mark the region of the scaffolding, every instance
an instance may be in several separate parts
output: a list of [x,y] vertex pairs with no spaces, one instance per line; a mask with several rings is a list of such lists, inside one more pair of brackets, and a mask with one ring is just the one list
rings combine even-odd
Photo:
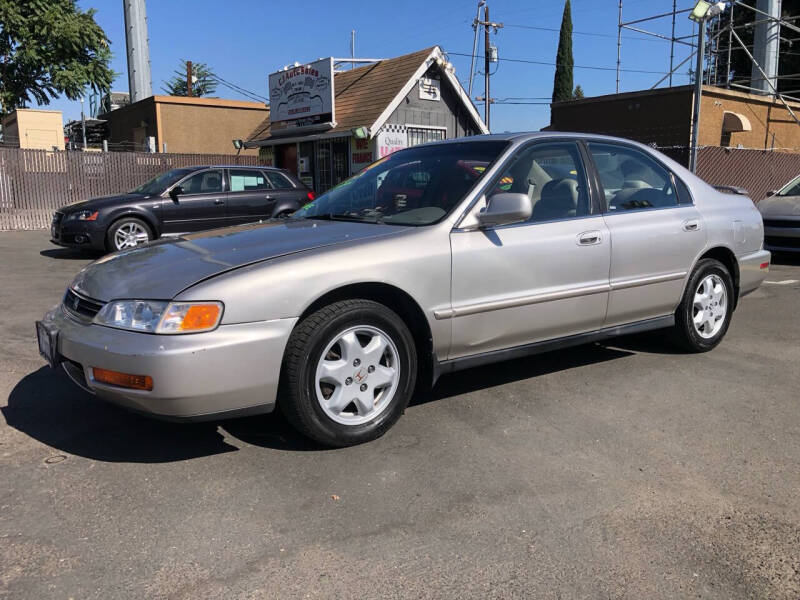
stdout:
[[[795,121],[800,125],[797,115],[788,104],[787,100],[800,102],[800,98],[788,94],[800,94],[800,89],[778,93],[777,79],[800,79],[800,73],[778,75],[777,64],[780,59],[780,42],[777,49],[774,68],[768,69],[774,74],[770,77],[764,69],[765,65],[759,64],[739,34],[742,29],[754,27],[761,24],[775,25],[780,29],[800,33],[800,27],[794,23],[800,16],[785,17],[772,15],[768,12],[749,5],[741,0],[728,1],[727,23],[723,26],[721,15],[709,20],[702,28],[694,23],[692,35],[676,36],[676,16],[690,12],[692,7],[679,9],[677,0],[672,0],[672,11],[625,22],[623,18],[623,0],[619,0],[618,11],[617,59],[616,72],[616,92],[620,92],[620,82],[623,30],[629,30],[670,42],[670,67],[668,73],[649,88],[654,89],[666,82],[672,88],[674,74],[696,55],[698,34],[707,35],[708,41],[705,45],[704,60],[706,66],[700,74],[694,72],[694,77],[701,76],[706,84],[739,89],[752,93],[764,94],[765,89],[752,86],[753,82],[766,82],[767,92],[781,102]],[[754,66],[751,76],[731,79],[731,59],[733,49],[744,51]],[[643,24],[671,18],[671,35],[660,34],[643,28]],[[741,9],[754,12],[754,20],[739,25],[735,25],[734,14]],[[689,54],[675,65],[676,46],[684,46],[691,50]],[[720,56],[727,54],[725,77],[721,82]],[[779,37],[780,41],[800,41]],[[720,41],[727,38],[727,44],[721,45]]]

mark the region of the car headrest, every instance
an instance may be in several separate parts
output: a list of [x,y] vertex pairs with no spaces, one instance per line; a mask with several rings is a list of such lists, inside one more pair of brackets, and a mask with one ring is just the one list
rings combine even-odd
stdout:
[[578,182],[570,177],[549,181],[542,189],[541,198],[535,205],[532,217],[535,220],[546,220],[571,217],[576,215],[578,196]]

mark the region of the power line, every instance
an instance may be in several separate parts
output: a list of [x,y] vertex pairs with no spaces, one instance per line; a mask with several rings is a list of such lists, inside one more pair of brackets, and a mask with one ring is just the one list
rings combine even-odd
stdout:
[[[560,28],[555,28],[518,24],[511,24],[505,23],[505,27],[507,27],[552,32],[560,33]],[[572,31],[573,35],[580,35],[598,37],[611,38],[616,39],[617,35],[597,32]],[[623,36],[624,39],[659,42],[664,40],[639,36]]]
[[209,74],[208,77],[213,80],[255,101],[259,102],[268,103],[269,101],[267,98],[224,79],[214,74]]
[[[502,57],[497,60],[525,64],[530,64],[546,66],[559,66],[554,62],[537,61],[526,59],[502,58]],[[616,71],[616,67],[606,67],[582,65],[573,65],[574,68],[579,69],[606,71]],[[660,71],[633,69],[621,69],[622,72],[649,74],[655,74],[664,75],[668,72]],[[459,56],[471,57],[472,53],[464,53],[448,51],[448,54]],[[475,57],[480,59],[485,57],[479,56]]]

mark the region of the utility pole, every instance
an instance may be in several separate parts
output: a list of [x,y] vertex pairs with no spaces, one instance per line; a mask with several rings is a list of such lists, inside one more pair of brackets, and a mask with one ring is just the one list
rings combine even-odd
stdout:
[[84,96],[81,96],[81,111],[82,133],[82,145],[84,152],[87,148],[86,125],[86,123],[84,108]]
[[623,0],[619,0],[618,11],[618,25],[617,48],[616,78],[616,93],[619,93],[620,82],[621,54],[621,35],[623,23],[622,19],[623,15]]
[[193,97],[193,91],[192,87],[193,81],[193,74],[192,61],[186,61],[186,70],[187,92],[187,97]]
[[476,17],[473,21],[474,36],[470,67],[470,72],[468,90],[468,96],[472,98],[472,90],[475,71],[475,59],[478,39],[481,7],[485,5],[485,0],[480,0],[478,4]]
[[692,126],[692,135],[690,153],[689,168],[691,172],[696,173],[697,165],[697,158],[702,92],[705,48],[705,27],[706,19],[701,19],[698,24],[697,64],[696,64]]
[[487,128],[490,132],[490,106],[491,102],[490,89],[490,34],[489,8],[486,4],[484,8],[485,45],[484,51],[485,57],[485,71],[484,75],[485,81],[485,121]]
[[[351,32],[350,49],[351,59],[355,58],[355,32],[354,28]],[[351,61],[351,70],[354,69],[354,65],[355,65],[354,61]]]
[[[483,101],[485,102],[484,115],[484,120],[488,129],[490,126],[490,106],[491,102],[490,89],[490,66],[491,62],[497,62],[496,48],[493,48],[490,43],[490,29],[493,28],[496,34],[498,29],[503,28],[503,24],[489,21],[489,10],[488,5],[484,2],[480,2],[478,9],[478,14],[480,14],[480,5],[484,4],[484,20],[481,21],[476,18],[474,24],[476,28],[476,41],[477,39],[477,27],[484,26],[485,41],[484,48],[484,94]],[[482,98],[476,98],[477,101]]]

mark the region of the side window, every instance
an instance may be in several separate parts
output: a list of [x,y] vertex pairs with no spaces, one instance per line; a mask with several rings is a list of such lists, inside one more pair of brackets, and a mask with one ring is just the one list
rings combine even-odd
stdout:
[[589,143],[589,150],[596,167],[603,189],[607,206],[609,212],[655,208],[672,207],[678,204],[677,196],[672,184],[672,179],[669,172],[654,160],[640,151],[623,146],[611,144]]
[[582,162],[576,145],[572,143],[534,144],[523,151],[495,182],[492,193],[509,192],[529,195],[533,208],[530,222],[557,220],[585,216],[591,214],[591,203]]
[[673,178],[677,192],[678,204],[692,204],[693,200],[688,188],[684,182],[677,176],[673,175]]
[[274,188],[279,189],[293,189],[294,185],[289,180],[286,176],[279,172],[275,171],[265,171],[265,174]]
[[793,181],[789,184],[784,187],[779,193],[780,196],[795,196],[800,195],[800,177],[799,177]]
[[200,172],[184,180],[181,184],[185,194],[221,193],[223,191],[222,184],[222,173],[218,170],[209,170]]
[[243,192],[269,190],[270,186],[266,178],[262,172],[254,170],[238,170],[230,169],[230,192]]

